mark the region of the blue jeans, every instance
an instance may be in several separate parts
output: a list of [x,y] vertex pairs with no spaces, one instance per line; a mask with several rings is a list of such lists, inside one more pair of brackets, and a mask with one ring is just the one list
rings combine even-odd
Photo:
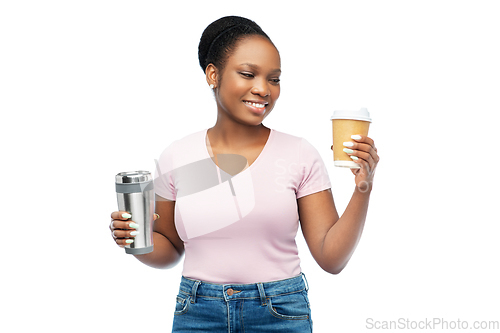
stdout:
[[293,278],[265,283],[247,284],[214,284],[182,277],[179,293],[177,297],[172,332],[222,332],[227,333],[252,332],[284,332],[288,333],[299,332],[312,332],[312,326],[311,313],[307,293],[308,289],[307,282],[303,282],[306,277],[302,274]]

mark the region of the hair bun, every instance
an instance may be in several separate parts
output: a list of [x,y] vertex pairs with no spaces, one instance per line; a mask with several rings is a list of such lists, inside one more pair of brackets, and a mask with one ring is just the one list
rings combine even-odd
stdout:
[[[216,54],[218,55],[220,50],[212,50],[218,39],[221,39],[221,36],[224,35],[231,30],[240,30],[240,29],[233,29],[241,26],[242,30],[240,34],[231,39],[237,39],[237,37],[251,33],[258,34],[268,37],[254,21],[238,16],[225,16],[211,23],[204,31],[200,39],[198,50],[199,63],[204,72],[207,65],[211,62],[209,58],[210,58]],[[218,48],[224,47],[228,42],[221,42]]]

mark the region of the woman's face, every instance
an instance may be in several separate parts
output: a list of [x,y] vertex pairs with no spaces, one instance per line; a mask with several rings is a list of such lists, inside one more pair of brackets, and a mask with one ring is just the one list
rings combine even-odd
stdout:
[[263,119],[268,116],[275,104],[280,94],[280,56],[273,44],[261,36],[251,36],[237,43],[235,50],[228,58],[220,77],[216,82],[216,98],[218,107],[219,117],[223,116],[241,124],[257,126],[262,123]]

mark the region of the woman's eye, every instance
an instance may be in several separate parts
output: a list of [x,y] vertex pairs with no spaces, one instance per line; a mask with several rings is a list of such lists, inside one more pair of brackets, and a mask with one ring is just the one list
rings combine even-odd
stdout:
[[240,74],[245,77],[248,78],[252,78],[255,76],[251,73],[249,73],[241,72]]
[[271,82],[275,84],[279,84],[280,83],[280,79],[278,78],[274,78],[276,79],[271,79]]

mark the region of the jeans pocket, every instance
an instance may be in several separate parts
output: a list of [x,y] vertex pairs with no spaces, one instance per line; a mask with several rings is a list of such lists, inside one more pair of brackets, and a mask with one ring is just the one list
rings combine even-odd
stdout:
[[188,311],[190,300],[190,295],[185,294],[183,293],[179,293],[176,298],[176,304],[175,308],[174,315],[180,315],[184,314]]
[[276,296],[270,297],[268,301],[268,308],[272,315],[278,318],[288,320],[304,320],[309,319],[310,315],[310,311],[309,304],[307,297],[303,292],[298,292],[292,294]]

